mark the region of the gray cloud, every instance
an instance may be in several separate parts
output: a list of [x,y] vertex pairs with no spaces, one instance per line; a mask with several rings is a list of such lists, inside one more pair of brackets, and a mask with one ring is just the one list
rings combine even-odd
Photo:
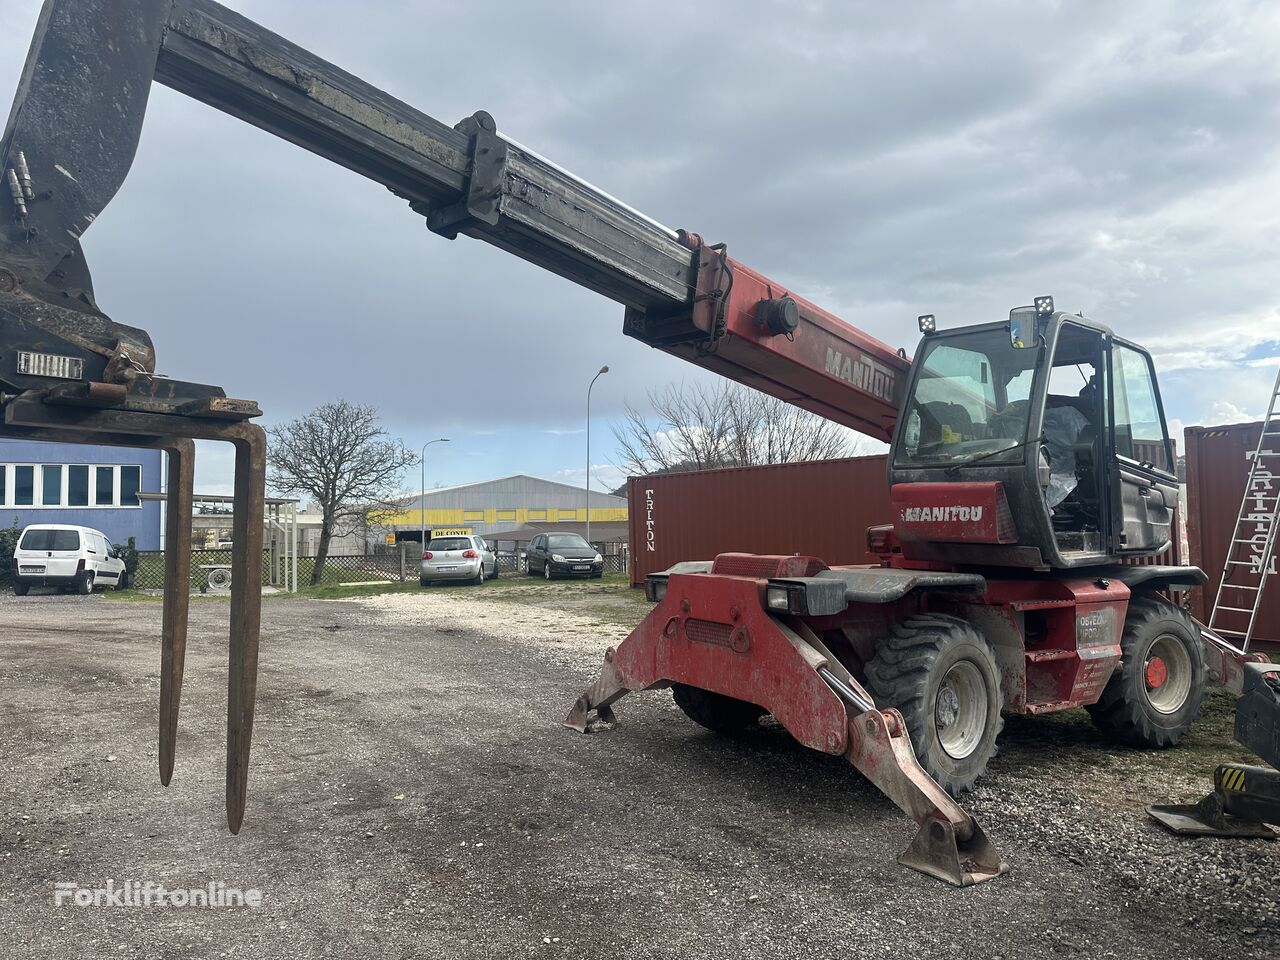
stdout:
[[[1250,345],[1270,338],[1278,318],[1272,280],[1280,248],[1275,134],[1280,88],[1280,23],[1275,4],[1242,2],[926,3],[839,2],[704,4],[309,2],[238,0],[236,9],[446,122],[486,108],[510,134],[662,220],[729,243],[731,252],[894,345],[913,346],[915,314],[934,311],[948,325],[990,319],[1044,291],[1147,344],[1181,370],[1176,414],[1188,423],[1210,413],[1222,390],[1193,382],[1197,338],[1230,328],[1230,349],[1204,354],[1207,362],[1240,363]],[[559,430],[579,416],[582,386],[602,361],[614,370],[595,407],[607,416],[657,382],[702,375],[620,336],[621,308],[471,240],[442,241],[387,191],[165,89],[156,89],[137,164],[123,191],[85,239],[102,304],[115,316],[152,332],[164,371],[260,400],[272,419],[289,417],[337,394],[372,402],[401,425],[415,425],[423,415],[422,369],[445,364],[482,375],[480,387],[433,407],[433,423],[450,430],[517,423]],[[34,0],[0,0],[0,87],[16,80],[37,6]]]

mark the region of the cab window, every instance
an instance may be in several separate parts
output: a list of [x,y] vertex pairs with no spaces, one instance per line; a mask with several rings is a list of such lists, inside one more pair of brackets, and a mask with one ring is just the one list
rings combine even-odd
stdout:
[[1112,351],[1112,375],[1116,454],[1141,464],[1148,464],[1166,473],[1172,473],[1165,427],[1154,384],[1154,378],[1149,357],[1117,342]]
[[992,329],[963,335],[926,340],[907,406],[904,429],[895,462],[902,467],[957,463],[980,458],[985,462],[1021,462],[1027,434],[1030,406],[1029,400],[1039,351],[1013,349],[1005,329]]

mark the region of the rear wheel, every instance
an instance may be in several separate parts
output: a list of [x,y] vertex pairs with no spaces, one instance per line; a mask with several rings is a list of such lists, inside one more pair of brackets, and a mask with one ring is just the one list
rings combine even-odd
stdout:
[[1202,647],[1193,620],[1180,608],[1164,598],[1149,595],[1131,598],[1121,642],[1123,657],[1096,703],[1087,708],[1095,725],[1115,739],[1139,747],[1162,748],[1174,745],[1199,717],[1206,679]]
[[16,583],[13,586],[14,594],[17,596],[25,596],[29,593],[30,584]]
[[420,586],[425,588],[431,586],[431,581],[425,578],[420,577]]
[[903,624],[893,626],[892,636],[882,643],[865,669],[869,686],[879,706],[898,708],[905,720],[916,755],[922,766],[945,790],[954,795],[971,789],[997,751],[996,741],[1003,724],[999,671],[989,646],[975,628],[959,618],[936,614],[909,617]]
[[480,562],[476,576],[472,579],[472,583],[477,586],[483,584],[485,580],[483,562]]
[[691,720],[706,728],[719,733],[728,734],[738,733],[755,724],[768,711],[755,704],[681,683],[672,683],[672,690],[675,703]]
[[81,595],[88,595],[92,593],[94,586],[94,574],[90,571],[86,571],[81,576],[77,584],[77,592]]

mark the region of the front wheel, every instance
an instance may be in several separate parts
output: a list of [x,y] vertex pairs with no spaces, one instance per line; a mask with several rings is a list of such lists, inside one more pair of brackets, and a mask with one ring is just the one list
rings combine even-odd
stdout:
[[893,627],[891,636],[879,646],[865,671],[877,704],[898,709],[903,714],[918,761],[934,779],[952,796],[971,789],[997,751],[996,741],[1003,724],[999,670],[989,646],[975,628],[959,618],[937,614],[913,616]]
[[1162,598],[1150,595],[1131,598],[1121,641],[1122,658],[1096,703],[1086,707],[1095,725],[1115,739],[1137,747],[1163,748],[1175,745],[1198,718],[1206,682],[1206,671],[1201,643],[1193,620],[1179,607]]
[[543,563],[543,575],[545,580],[549,582],[553,579],[550,559]]

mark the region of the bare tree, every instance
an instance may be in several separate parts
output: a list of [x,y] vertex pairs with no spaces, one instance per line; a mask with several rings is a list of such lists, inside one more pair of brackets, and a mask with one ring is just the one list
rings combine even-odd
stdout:
[[419,457],[383,429],[375,409],[339,399],[322,405],[298,419],[269,429],[269,485],[283,494],[308,495],[321,509],[323,519],[311,584],[321,582],[332,538],[344,532],[344,525],[362,522],[371,510],[385,509],[396,492],[405,469],[417,463]]
[[622,421],[613,425],[620,468],[633,475],[680,470],[702,470],[720,467],[818,460],[855,455],[860,450],[860,438],[853,430],[745,386],[728,382],[712,386],[681,384],[647,392],[652,413],[648,415],[627,403]]

